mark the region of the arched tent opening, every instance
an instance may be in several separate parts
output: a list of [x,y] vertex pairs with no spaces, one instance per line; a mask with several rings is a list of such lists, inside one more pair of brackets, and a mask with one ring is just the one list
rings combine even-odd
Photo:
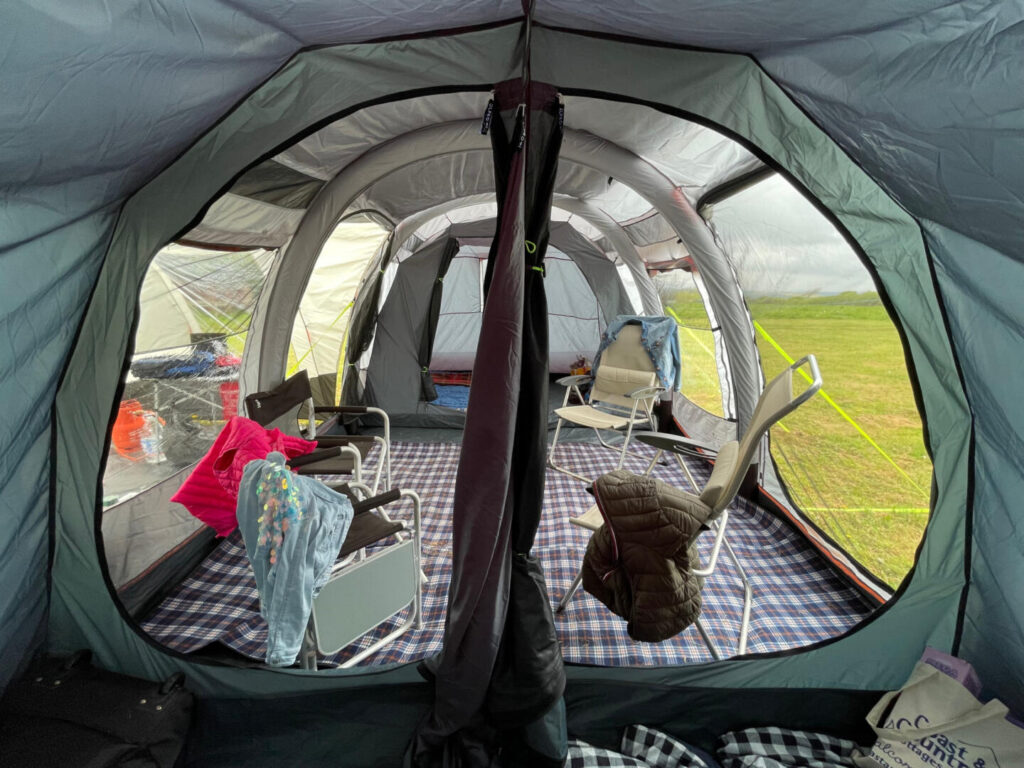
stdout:
[[[375,343],[353,338],[352,345],[367,348],[365,368],[356,367],[351,402],[384,408],[396,424],[452,420],[457,424],[465,405],[457,392],[441,402],[432,376],[444,379],[446,374],[472,374],[482,319],[487,254],[495,231],[494,219],[450,226],[403,256],[399,251],[380,280],[390,282],[388,291],[380,296],[374,335]],[[613,318],[635,312],[614,263],[568,223],[558,223],[551,226],[550,254],[545,261],[545,289],[548,301],[549,371],[568,374],[576,361],[593,355],[600,343],[601,334]]]
[[[459,387],[454,402],[437,397],[451,374],[471,378],[481,338],[486,258],[497,229],[491,157],[478,125],[488,94],[462,92],[420,96],[368,106],[322,125],[251,166],[181,236],[187,242],[277,245],[282,252],[258,297],[240,374],[244,392],[265,389],[287,372],[308,369],[320,402],[383,407],[396,428],[462,428],[469,387]],[[771,218],[763,201],[736,207],[736,201],[774,184],[765,195],[790,217],[773,217],[778,248],[794,254],[805,237],[812,249],[841,244],[833,260],[847,280],[874,287],[875,281],[838,229],[768,164],[757,146],[727,135],[721,128],[644,106],[589,96],[563,96],[564,121],[544,279],[549,335],[547,370],[565,374],[578,358],[592,358],[605,327],[617,314],[673,312],[687,353],[685,368],[702,367],[703,393],[688,379],[671,398],[669,424],[717,445],[741,434],[765,375],[775,371],[756,341],[765,326],[750,314],[753,299],[836,293],[827,263],[803,259],[807,278],[801,284],[776,263],[757,268],[752,259],[770,260],[773,249],[729,239],[733,231],[748,239],[759,236],[759,220],[728,226],[731,208]],[[813,578],[771,588],[801,604],[827,597],[835,607],[807,633],[777,638],[756,623],[754,649],[770,652],[821,640],[854,626],[888,597],[890,588],[850,554],[842,525],[829,527],[812,498],[807,513],[790,495],[777,467],[792,468],[784,436],[774,453],[766,445],[757,464],[750,519],[751,549],[776,549],[786,557],[807,558]],[[688,663],[701,657],[692,631],[673,652],[624,656],[611,645],[592,655],[580,655],[562,638],[567,658],[600,663]],[[439,435],[428,431],[399,444],[397,464],[412,468],[405,482],[421,488],[454,470],[457,450],[423,472],[420,446]],[[156,638],[166,640],[177,627],[152,596],[177,601],[174,583],[144,586],[129,580],[120,590],[148,594],[150,602],[134,616]],[[547,568],[554,595],[564,592],[583,553],[585,535]],[[190,566],[209,549],[208,539],[196,536],[186,548],[179,534],[162,547]],[[706,615],[714,639],[727,645],[739,616],[723,615],[718,623],[710,603]],[[573,443],[572,450],[599,473],[602,463],[592,445]],[[807,480],[807,459],[797,480],[833,487],[826,470]],[[578,616],[558,626],[565,637],[590,619]],[[434,589],[447,590],[450,562],[445,560]],[[766,623],[781,630],[792,620],[784,610]],[[840,493],[842,508],[857,507],[856,495]],[[563,391],[553,386],[549,425]],[[413,647],[397,659],[419,659],[425,651]],[[444,514],[452,499],[442,494],[437,509]],[[556,537],[565,523],[551,515]],[[765,560],[765,573],[785,567]],[[664,477],[678,486],[687,481],[670,474]],[[445,530],[436,541],[445,552]],[[457,431],[441,440],[459,442]]]
[[[991,385],[991,358],[973,349],[977,369],[958,365],[974,297],[998,295],[1000,235],[981,235],[966,219],[930,209],[899,177],[921,172],[901,154],[887,170],[873,147],[857,144],[813,88],[800,90],[791,39],[759,58],[571,33],[557,28],[575,15],[552,8],[531,31],[529,53],[533,81],[553,84],[563,96],[564,125],[553,204],[597,230],[587,237],[608,261],[630,271],[644,312],[667,302],[652,275],[676,264],[693,280],[699,327],[719,378],[720,414],[681,394],[674,398],[670,420],[691,434],[723,442],[745,429],[770,365],[759,326],[790,355],[790,343],[771,332],[756,286],[745,282],[743,254],[760,252],[758,222],[738,214],[730,220],[729,208],[763,187],[756,184],[702,206],[732,185],[738,189],[767,166],[809,202],[868,269],[881,307],[903,344],[932,464],[927,531],[910,572],[884,610],[870,611],[890,591],[843,548],[850,545],[799,510],[806,506],[775,449],[784,443],[776,434],[760,453],[752,503],[771,496],[779,507],[762,525],[795,537],[865,607],[830,640],[820,636],[810,648],[722,663],[647,670],[570,667],[569,720],[596,735],[655,707],[654,681],[672,694],[664,719],[685,731],[697,687],[728,699],[747,689],[793,689],[784,701],[790,724],[814,719],[800,703],[811,688],[848,705],[835,711],[860,711],[872,692],[899,684],[924,644],[966,652],[990,677],[997,664],[1019,671],[1013,643],[996,652],[990,626],[1013,626],[1014,602],[988,565],[1015,562],[999,499],[1011,496],[1010,481],[998,482],[995,415],[1009,400]],[[242,395],[273,383],[300,360],[292,334],[324,244],[348,214],[358,212],[392,235],[368,255],[354,296],[332,298],[340,312],[354,300],[339,358],[343,398],[361,358],[375,350],[362,345],[386,308],[388,264],[425,223],[495,191],[487,140],[478,133],[490,88],[518,73],[519,20],[509,24],[394,42],[353,43],[343,34],[332,46],[301,51],[216,123],[191,124],[194,143],[147,182],[122,187],[116,226],[109,210],[90,219],[92,249],[74,264],[92,266],[88,304],[56,389],[52,460],[53,549],[48,630],[50,648],[95,647],[104,665],[156,677],[181,668],[204,697],[303,692],[366,688],[366,678],[332,670],[308,676],[196,662],[162,647],[140,630],[112,569],[114,544],[101,531],[119,514],[127,531],[146,516],[160,528],[170,510],[158,485],[106,518],[100,505],[110,434],[126,385],[143,281],[155,254],[174,241],[277,251],[248,322],[238,381]],[[200,551],[179,538],[149,549],[177,573]],[[389,683],[412,703],[423,693],[406,666],[375,674],[373,685]],[[962,265],[953,255],[961,245],[986,266],[961,289]],[[966,391],[992,394],[993,409],[971,413]],[[656,40],[649,14],[622,27]],[[992,348],[1006,349],[1006,319],[994,323]],[[630,691],[598,713],[587,700]],[[189,552],[173,569],[159,552]],[[719,25],[712,36],[747,51]],[[974,442],[975,418],[989,426],[982,441]],[[998,692],[1013,699],[1012,670]],[[460,488],[484,488],[485,479],[460,480]],[[993,502],[994,512],[974,506],[979,496]],[[864,96],[855,96],[853,112],[864,114]],[[414,702],[400,719],[404,727],[418,708]],[[549,585],[572,575],[550,571]],[[850,30],[833,16],[834,33]],[[333,395],[328,381],[318,396]]]

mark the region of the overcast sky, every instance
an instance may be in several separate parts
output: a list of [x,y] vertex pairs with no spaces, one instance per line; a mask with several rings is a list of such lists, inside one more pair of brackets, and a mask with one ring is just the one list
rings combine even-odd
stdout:
[[716,205],[711,220],[738,272],[743,290],[749,295],[783,295],[832,294],[847,291],[874,291],[875,287],[870,275],[856,254],[830,222],[784,179],[776,175]]

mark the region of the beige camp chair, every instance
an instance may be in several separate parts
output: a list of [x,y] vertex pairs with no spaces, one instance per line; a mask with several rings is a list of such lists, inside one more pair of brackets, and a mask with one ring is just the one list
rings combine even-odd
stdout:
[[[752,589],[744,569],[727,539],[728,507],[737,494],[764,436],[772,425],[812,397],[821,387],[822,381],[815,357],[810,354],[791,365],[766,385],[758,401],[749,425],[740,441],[730,441],[717,450],[687,438],[656,432],[640,432],[635,435],[637,440],[654,447],[658,450],[645,471],[648,475],[666,451],[675,455],[691,483],[693,479],[685,465],[683,456],[697,456],[714,459],[714,468],[707,483],[699,494],[699,501],[709,508],[709,526],[716,534],[707,566],[693,572],[700,577],[710,577],[716,569],[720,552],[723,546],[737,570],[744,589],[744,601],[736,654],[745,654],[753,599]],[[597,506],[593,505],[583,516],[570,519],[570,523],[595,532],[604,522]],[[582,568],[555,611],[562,612],[582,583]],[[713,657],[718,660],[721,656],[698,619],[697,628]],[[809,386],[794,395],[793,378],[798,369]],[[810,373],[801,370],[806,366]]]
[[[356,482],[362,482],[362,464],[374,444],[380,445],[381,453],[371,487],[372,494],[379,492],[382,472],[384,477],[384,490],[391,487],[390,423],[387,415],[382,409],[366,406],[315,406],[307,373],[303,369],[269,391],[250,394],[245,399],[246,412],[250,418],[267,428],[278,428],[285,434],[318,442],[318,448],[335,449],[333,456],[320,460],[320,450],[307,461],[303,456],[289,460],[290,466],[301,474],[331,475],[350,474]],[[316,420],[318,416],[358,415],[373,414],[383,420],[384,436],[338,435],[318,434]],[[305,427],[299,422],[304,412],[307,420]]]
[[[602,353],[600,361],[592,376],[582,375],[565,377],[556,381],[567,389],[562,407],[555,410],[558,420],[547,460],[548,467],[588,483],[594,480],[556,464],[554,456],[563,423],[593,428],[602,446],[619,452],[618,462],[613,469],[619,469],[626,456],[633,428],[644,423],[656,430],[653,408],[658,397],[667,390],[659,385],[654,366],[641,341],[641,326],[635,323],[623,326],[615,340]],[[601,434],[601,430],[622,430],[626,429],[621,446],[609,444]],[[580,385],[593,381],[588,403],[582,396]],[[574,392],[583,405],[569,406],[569,398]]]

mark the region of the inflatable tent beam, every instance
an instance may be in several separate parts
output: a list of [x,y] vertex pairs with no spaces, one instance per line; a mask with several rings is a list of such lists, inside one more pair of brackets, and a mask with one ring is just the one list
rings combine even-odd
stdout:
[[[255,391],[272,385],[285,367],[292,319],[297,311],[320,249],[353,199],[379,179],[424,158],[489,148],[476,119],[438,124],[410,132],[362,155],[328,183],[313,201],[281,259],[277,260],[254,316],[249,338],[257,342],[248,346],[242,367],[241,386],[244,391]],[[681,191],[671,181],[638,156],[614,144],[584,132],[566,129],[561,152],[562,159],[605,173],[634,190],[664,216],[690,251],[701,272],[716,314],[719,318],[732,372],[738,422],[741,430],[749,419],[761,389],[761,373],[753,338],[753,328],[731,266],[703,221]]]
[[[607,214],[589,202],[573,196],[560,194],[556,191],[553,207],[577,215],[599,231],[609,242],[630,271],[641,297],[642,309],[645,314],[661,314],[663,309],[659,295],[646,271],[646,267],[635,246],[619,224]],[[397,252],[419,228],[431,220],[453,210],[494,201],[494,193],[477,193],[442,202],[406,218],[397,225],[392,242],[391,253]]]

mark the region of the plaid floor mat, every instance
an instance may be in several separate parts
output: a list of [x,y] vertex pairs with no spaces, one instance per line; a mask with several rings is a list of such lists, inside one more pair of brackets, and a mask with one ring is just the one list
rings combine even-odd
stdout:
[[[822,558],[776,518],[750,502],[734,503],[729,523],[729,539],[746,568],[754,591],[754,607],[748,644],[749,652],[770,652],[809,644],[844,632],[866,615],[870,606],[830,571]],[[217,641],[253,659],[264,658],[267,625],[259,615],[255,583],[238,532],[226,539],[142,625],[153,638],[178,651],[190,652]],[[423,596],[424,629],[411,631],[362,663],[375,664],[415,661],[440,651],[451,568],[451,509],[459,451],[459,444],[397,443],[393,445],[393,484],[418,491],[423,501],[423,566],[428,579]],[[635,642],[627,636],[625,622],[581,590],[555,621],[566,661],[613,666],[678,664],[709,660],[710,655],[693,626],[670,640],[655,644]],[[543,564],[552,603],[556,603],[577,573],[590,532],[567,524],[567,518],[582,513],[593,500],[580,481],[548,469],[544,513],[534,551]],[[716,573],[706,581],[703,593],[705,626],[723,654],[735,647],[742,606],[742,591],[731,562],[722,556]],[[617,456],[598,445],[568,444],[558,450],[559,463],[590,477],[611,469]],[[339,663],[395,627],[391,621],[324,662]],[[685,490],[690,485],[674,460],[656,468],[654,475]],[[700,486],[707,479],[708,467],[695,461],[690,468]],[[626,468],[641,473],[648,462],[628,457]],[[394,518],[411,517],[411,509],[392,504]],[[700,537],[702,556],[711,547],[711,534]]]

